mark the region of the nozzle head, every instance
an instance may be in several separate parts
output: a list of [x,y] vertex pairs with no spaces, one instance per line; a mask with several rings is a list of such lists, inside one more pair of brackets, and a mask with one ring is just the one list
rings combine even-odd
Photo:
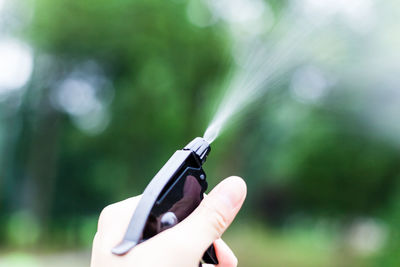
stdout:
[[187,145],[185,147],[183,150],[190,150],[196,154],[200,160],[202,164],[204,163],[211,149],[210,145],[205,139],[200,137],[197,137],[193,140]]

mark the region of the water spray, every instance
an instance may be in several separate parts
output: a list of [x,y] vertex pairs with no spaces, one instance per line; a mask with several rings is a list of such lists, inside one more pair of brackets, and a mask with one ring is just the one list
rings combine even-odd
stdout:
[[[280,35],[282,31],[286,32],[282,38],[278,38],[278,42],[268,45],[261,36],[252,36],[249,40],[245,40],[243,45],[239,49],[239,54],[245,54],[244,58],[239,59],[233,77],[226,88],[226,92],[216,112],[204,134],[204,138],[210,143],[214,141],[226,126],[231,118],[251,103],[264,95],[272,89],[277,80],[297,65],[301,63],[308,55],[304,50],[312,46],[313,41],[312,38],[318,30],[324,29],[333,19],[335,15],[345,12],[345,13],[359,8],[364,0],[356,0],[350,6],[346,0],[339,0],[340,4],[335,3],[338,1],[322,1],[316,0],[298,1],[294,0],[283,14],[269,35]],[[242,39],[237,42],[243,42]]]
[[[116,255],[124,255],[137,245],[174,226],[186,218],[200,203],[207,188],[206,175],[202,167],[211,149],[210,145],[218,136],[223,128],[234,115],[268,91],[273,85],[274,80],[295,66],[299,59],[299,45],[305,42],[317,26],[321,26],[323,19],[316,23],[310,23],[308,19],[301,18],[289,26],[289,32],[277,43],[267,50],[259,39],[259,45],[251,46],[251,51],[247,53],[247,57],[238,64],[236,72],[228,87],[219,107],[204,134],[203,138],[197,137],[181,150],[177,150],[154,177],[145,189],[140,201],[132,216],[128,227],[122,241],[111,251]],[[202,259],[203,263],[219,264],[212,244],[205,252]]]
[[[200,203],[207,188],[206,175],[202,167],[211,149],[210,144],[214,141],[229,118],[262,93],[260,89],[270,82],[270,78],[276,74],[282,63],[288,60],[286,51],[291,49],[292,43],[288,38],[286,44],[281,43],[274,55],[269,57],[268,62],[276,62],[275,66],[265,69],[266,63],[258,57],[266,51],[262,49],[256,50],[256,54],[252,53],[255,63],[244,66],[236,76],[212,122],[206,131],[203,138],[197,137],[181,150],[177,150],[154,177],[145,189],[140,201],[132,216],[128,227],[122,240],[112,251],[115,255],[124,255],[137,245],[147,240],[165,230],[174,226],[186,218]],[[202,261],[209,264],[219,264],[212,244],[204,253]],[[276,57],[280,57],[278,63]]]

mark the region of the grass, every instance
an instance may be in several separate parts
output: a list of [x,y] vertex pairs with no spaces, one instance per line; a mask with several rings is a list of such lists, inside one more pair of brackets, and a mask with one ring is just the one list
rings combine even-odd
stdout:
[[239,260],[239,266],[252,266],[256,267],[260,266],[283,267],[310,267],[365,266],[361,258],[355,256],[348,251],[342,248],[340,241],[336,238],[334,233],[329,233],[322,229],[314,228],[315,229],[291,228],[286,230],[278,231],[267,229],[263,226],[251,224],[245,225],[236,225],[226,233],[223,237],[235,253]]
[[[269,229],[264,226],[253,223],[241,224],[234,224],[223,237],[235,253],[239,260],[239,266],[252,267],[264,266],[277,267],[347,267],[368,266],[365,257],[364,259],[354,255],[347,249],[343,249],[344,246],[336,232],[330,232],[323,228],[314,227],[312,228],[293,227],[278,231]],[[78,251],[43,252],[39,253],[27,252],[4,252],[0,254],[0,267],[48,267],[52,266],[63,267],[71,266],[78,267],[89,266],[90,256],[90,249],[85,249]]]

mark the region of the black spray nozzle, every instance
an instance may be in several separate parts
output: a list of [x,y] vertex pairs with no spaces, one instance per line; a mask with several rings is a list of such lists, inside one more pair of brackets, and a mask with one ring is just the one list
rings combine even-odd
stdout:
[[204,163],[211,149],[210,145],[205,139],[200,137],[196,137],[195,139],[191,141],[188,145],[185,146],[183,150],[190,150],[194,152],[199,158],[202,164]]
[[[203,198],[207,187],[206,175],[202,167],[210,150],[210,144],[203,138],[197,137],[181,150],[177,150],[154,177],[147,186],[132,216],[128,227],[122,240],[117,246],[112,249],[112,253],[119,255],[123,255],[140,243],[148,239],[177,224],[188,216],[199,205]],[[213,244],[204,253],[202,260],[206,263],[217,265],[218,261]]]

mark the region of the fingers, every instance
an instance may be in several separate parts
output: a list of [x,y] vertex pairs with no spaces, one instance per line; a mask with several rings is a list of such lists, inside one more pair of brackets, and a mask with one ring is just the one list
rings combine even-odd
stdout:
[[215,248],[217,256],[219,260],[219,264],[218,265],[206,264],[202,264],[201,267],[236,267],[238,262],[238,261],[236,257],[226,243],[221,239],[217,239],[214,243]]
[[[204,199],[194,212],[178,225],[166,231],[164,235],[173,236],[177,242],[177,246],[180,246],[182,250],[186,251],[191,254],[193,253],[200,259],[205,250],[216,240],[219,238],[231,223],[241,207],[244,201],[246,194],[246,184],[240,177],[229,177],[217,185]],[[228,253],[225,247],[220,244],[220,254]]]
[[101,213],[99,218],[97,234],[95,235],[100,235],[103,242],[102,243],[108,245],[107,249],[110,249],[121,241],[130,221],[130,219],[140,199],[140,195],[135,197],[132,197],[122,201],[115,203],[104,208]]
[[129,223],[130,218],[140,199],[140,196],[136,196],[108,206],[101,212],[98,223],[98,228],[94,240],[92,248],[91,266],[121,266],[119,267],[130,266],[128,262],[124,261],[124,259],[111,254],[111,250],[122,238]]
[[[231,223],[242,205],[246,195],[246,185],[240,177],[230,177],[218,184],[202,202],[197,209],[182,222],[176,226],[139,245],[123,257],[112,256],[109,250],[121,240],[128,225],[131,217],[141,197],[134,197],[106,207],[102,212],[99,220],[98,231],[93,248],[92,264],[103,263],[107,266],[129,266],[125,264],[134,262],[139,266],[196,266],[206,249],[216,240],[215,249],[219,263],[218,267],[233,267],[237,265],[237,260],[227,245],[221,240],[217,240]],[[159,257],[150,257],[156,252]]]
[[236,257],[232,251],[225,242],[221,239],[217,239],[214,243],[214,245],[216,252],[217,257],[220,263],[216,266],[218,267],[236,267],[238,262],[237,258]]

